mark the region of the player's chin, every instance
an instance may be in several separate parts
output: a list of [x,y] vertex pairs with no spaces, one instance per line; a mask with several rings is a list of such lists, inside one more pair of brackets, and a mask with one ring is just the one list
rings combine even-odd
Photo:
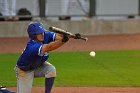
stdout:
[[42,42],[43,42],[44,39],[39,40]]
[[40,39],[37,41],[42,42],[43,42],[44,39]]

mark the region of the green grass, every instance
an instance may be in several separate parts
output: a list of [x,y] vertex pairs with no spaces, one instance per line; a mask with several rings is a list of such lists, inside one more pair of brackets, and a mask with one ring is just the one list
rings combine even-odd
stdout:
[[[127,50],[123,51],[96,51],[96,56],[97,57],[93,58],[89,56],[89,52],[54,52],[50,53],[50,55],[49,62],[56,66],[57,72],[57,77],[55,81],[55,85],[58,86],[140,86],[140,50],[133,50],[125,51]],[[15,63],[19,56],[19,54],[0,54],[0,85],[11,86],[16,86],[16,80],[15,73],[13,68],[14,68]],[[45,85],[44,84],[44,78],[36,78],[34,81],[34,85],[41,86]]]

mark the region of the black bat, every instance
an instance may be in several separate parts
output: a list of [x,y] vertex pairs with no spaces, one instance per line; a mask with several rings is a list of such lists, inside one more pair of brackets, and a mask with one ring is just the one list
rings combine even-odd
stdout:
[[[54,27],[49,27],[49,31],[55,32],[61,34],[67,34],[74,38],[75,36],[76,35],[70,32],[66,32],[68,31],[58,28]],[[86,41],[89,39],[85,37],[80,36],[82,37],[78,38]]]

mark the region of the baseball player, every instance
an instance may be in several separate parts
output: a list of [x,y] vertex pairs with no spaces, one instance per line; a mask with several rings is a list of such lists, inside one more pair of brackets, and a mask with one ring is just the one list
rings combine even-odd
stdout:
[[58,48],[68,41],[69,39],[68,35],[64,34],[59,34],[52,32],[46,31],[46,29],[44,28],[42,23],[38,22],[33,22],[28,25],[28,29],[27,29],[30,40],[28,42],[24,50],[18,60],[16,66],[17,85],[17,93],[31,93],[32,84],[34,76],[35,77],[45,77],[45,93],[50,93],[54,82],[54,80],[56,76],[56,70],[54,66],[48,62],[47,61],[47,60],[49,56],[49,52]]

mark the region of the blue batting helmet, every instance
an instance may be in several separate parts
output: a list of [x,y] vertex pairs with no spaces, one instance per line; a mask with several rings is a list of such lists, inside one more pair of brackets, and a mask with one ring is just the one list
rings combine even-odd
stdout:
[[44,28],[42,23],[38,22],[32,22],[28,25],[28,29],[27,29],[29,37],[32,39],[35,39],[35,35],[38,34],[44,33],[46,31],[45,28]]

